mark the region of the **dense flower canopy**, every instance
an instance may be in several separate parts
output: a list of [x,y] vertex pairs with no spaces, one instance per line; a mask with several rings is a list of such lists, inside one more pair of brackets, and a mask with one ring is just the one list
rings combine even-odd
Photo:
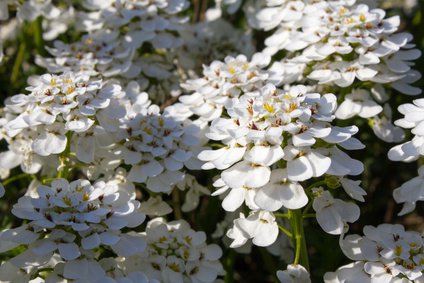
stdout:
[[419,231],[424,193],[424,99],[420,97],[422,85],[420,59],[424,36],[419,28],[422,14],[418,4],[393,6],[396,1],[344,0],[79,0],[0,0],[0,81],[3,98],[0,113],[0,281],[29,283],[147,283],[166,282],[189,283],[261,282],[305,283],[316,282],[337,283],[424,282],[423,238]]

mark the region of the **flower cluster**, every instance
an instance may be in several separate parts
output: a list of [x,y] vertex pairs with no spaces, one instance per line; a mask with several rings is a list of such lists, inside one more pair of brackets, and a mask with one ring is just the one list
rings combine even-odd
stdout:
[[[143,251],[146,245],[145,241],[142,237],[129,233],[122,233],[121,229],[126,227],[133,228],[139,226],[144,221],[145,217],[139,210],[140,204],[135,198],[134,187],[130,184],[121,183],[117,180],[99,181],[92,185],[87,180],[78,180],[70,183],[64,179],[53,180],[51,186],[39,185],[36,191],[20,198],[17,204],[13,207],[12,213],[16,216],[29,222],[17,228],[1,231],[2,251],[6,251],[21,245],[25,245],[27,249],[8,262],[16,268],[27,271],[28,277],[38,273],[38,271],[46,267],[54,267],[54,263],[63,262],[62,276],[68,279],[85,279],[90,280],[87,274],[81,273],[78,269],[88,261],[97,269],[102,270],[96,261],[96,250],[107,247],[120,256],[128,256]],[[6,277],[10,276],[7,270],[3,270],[0,277]],[[101,275],[93,272],[92,276],[101,276]]]
[[[27,95],[22,94],[16,95],[7,100],[5,110],[8,115],[4,118],[8,120],[3,126],[7,138],[12,139],[17,136],[23,139],[31,139],[30,146],[33,152],[41,156],[47,156],[63,152],[66,148],[68,140],[67,133],[73,133],[80,134],[88,132],[92,129],[97,120],[96,115],[100,109],[104,109],[109,106],[111,98],[121,91],[120,86],[115,84],[104,84],[100,81],[93,81],[86,76],[76,75],[72,73],[67,73],[58,76],[47,74],[31,80],[27,90],[31,92]],[[13,152],[17,155],[23,154],[21,152]],[[77,155],[80,159],[83,157]]]
[[341,246],[347,257],[357,262],[342,267],[333,273],[327,273],[324,278],[325,283],[350,282],[409,282],[422,282],[424,279],[423,270],[424,248],[424,241],[423,236],[416,232],[406,231],[402,225],[381,224],[377,227],[369,226],[364,226],[364,236],[354,235],[349,235],[341,240]]
[[[183,43],[179,33],[186,29],[188,18],[180,15],[189,7],[189,2],[185,0],[175,1],[105,1],[88,1],[83,1],[84,9],[80,10],[75,18],[77,29],[87,33],[74,43],[66,43],[58,40],[54,42],[54,48],[46,48],[53,57],[37,57],[37,64],[46,68],[51,72],[56,73],[70,71],[105,77],[118,77],[125,80],[132,79],[139,79],[145,89],[149,88],[149,92],[156,101],[162,101],[170,94],[177,95],[181,93],[178,89],[179,75],[174,69],[175,51],[167,55],[162,51],[180,47]],[[163,81],[152,82],[151,78],[165,80]]]
[[122,122],[120,129],[116,134],[118,142],[115,150],[121,153],[124,163],[132,166],[128,176],[128,180],[139,183],[145,183],[149,189],[155,192],[165,192],[169,193],[175,185],[184,180],[184,173],[180,170],[185,166],[192,169],[197,169],[198,162],[193,154],[197,152],[196,148],[200,147],[201,143],[199,135],[201,131],[201,127],[198,123],[180,122],[170,115],[165,114],[161,115],[156,104],[144,109],[135,109],[124,118],[128,120]]
[[[130,165],[128,180],[140,183],[146,183],[149,189],[156,192],[170,192],[175,184],[182,181],[184,177],[183,166],[196,170],[200,166],[195,154],[200,151],[203,122],[180,121],[167,109],[161,114],[158,105],[152,105],[146,93],[140,92],[138,83],[130,82],[124,90],[116,83],[90,80],[88,76],[71,73],[66,73],[59,76],[47,74],[32,80],[27,90],[31,93],[27,95],[21,94],[13,96],[6,101],[5,113],[2,123],[4,133],[3,137],[9,144],[9,150],[2,153],[3,159],[0,163],[5,171],[21,164],[25,172],[36,173],[44,166],[60,166],[64,161],[62,157],[58,158],[57,154],[63,154],[70,161],[69,152],[74,152],[77,159],[74,163],[79,161],[87,164],[87,174],[94,177],[104,174],[113,174],[120,165]],[[107,161],[107,166],[96,166]],[[96,172],[89,172],[94,165]]]
[[164,283],[173,282],[179,283],[186,282],[215,282],[218,275],[223,275],[223,268],[221,264],[218,260],[222,255],[221,249],[216,244],[206,245],[206,233],[193,231],[185,220],[178,220],[167,223],[163,218],[155,218],[148,223],[145,233],[142,233],[147,243],[147,247],[145,251],[136,255],[125,258],[119,264],[120,268],[126,272],[130,272],[142,270],[148,277],[157,279]]
[[[337,1],[285,1],[277,2],[269,1],[267,7],[263,7],[259,4],[252,8],[252,12],[249,18],[251,25],[256,28],[268,30],[276,28],[275,32],[265,40],[266,49],[262,52],[272,55],[281,50],[286,50],[292,53],[281,61],[274,64],[273,69],[282,82],[287,83],[309,80],[317,81],[320,86],[336,86],[344,88],[355,86],[351,94],[347,92],[347,97],[340,110],[336,112],[337,119],[345,119],[357,114],[363,117],[375,117],[375,123],[371,124],[377,136],[388,142],[401,141],[402,135],[390,133],[395,129],[390,121],[385,126],[386,132],[380,130],[381,124],[380,119],[390,118],[386,113],[382,113],[382,107],[377,105],[385,103],[389,99],[385,89],[393,88],[408,95],[416,95],[421,93],[420,89],[410,85],[421,77],[419,73],[411,69],[412,61],[418,58],[422,53],[412,45],[412,35],[407,33],[396,33],[400,23],[398,16],[385,18],[385,12],[380,9],[370,9],[366,4],[355,4],[356,1]],[[361,92],[361,98],[351,99]]]
[[245,55],[239,55],[236,57],[227,56],[224,61],[214,61],[209,65],[203,67],[203,77],[201,78],[186,81],[182,86],[193,94],[181,96],[180,100],[187,109],[184,113],[181,109],[181,114],[186,116],[197,115],[203,120],[207,121],[211,121],[221,116],[225,104],[230,101],[232,97],[238,97],[244,93],[256,90],[264,85],[269,75],[264,68],[270,63],[270,57],[257,52],[249,62]]
[[[219,179],[215,181],[214,186],[219,188],[213,195],[226,194],[221,206],[227,211],[235,211],[244,203],[254,212],[246,218],[242,217],[235,221],[234,229],[229,231],[229,237],[236,241],[231,245],[235,247],[245,243],[247,239],[253,238],[253,243],[263,246],[271,245],[277,239],[278,229],[274,216],[267,211],[276,211],[282,208],[297,209],[304,207],[309,200],[300,182],[326,174],[336,176],[341,179],[347,175],[359,175],[363,169],[362,163],[352,159],[338,148],[359,149],[364,146],[356,139],[351,136],[359,130],[354,126],[341,128],[331,126],[336,108],[336,97],[332,94],[309,93],[308,88],[304,86],[294,86],[285,90],[277,88],[273,83],[266,83],[267,71],[262,76],[256,70],[254,77],[245,75],[254,71],[249,70],[250,63],[241,64],[231,58],[227,58],[225,68],[221,62],[213,62],[210,67],[205,67],[205,71],[210,69],[214,70],[215,79],[203,79],[208,85],[217,84],[215,91],[202,95],[208,99],[216,99],[220,104],[214,102],[213,116],[207,115],[208,120],[214,118],[206,135],[209,139],[222,142],[222,148],[203,150],[197,157],[206,162],[201,168],[223,170]],[[356,221],[359,216],[359,211],[356,207],[348,212],[353,214],[342,221],[321,226],[329,233],[340,234],[343,228],[344,223]],[[352,186],[348,181],[342,183],[349,195],[362,201],[363,190],[358,186]],[[185,96],[180,99],[185,102],[201,97],[201,92],[197,91],[191,96]],[[225,78],[227,74],[232,75],[230,82],[215,77],[219,75]],[[231,82],[236,74],[238,88]],[[228,117],[213,117],[225,113]],[[254,55],[253,62],[261,56]]]
[[[6,213],[0,217],[0,281],[24,283],[156,283],[160,282],[193,283],[221,282],[225,271],[219,260],[224,254],[217,244],[207,244],[206,232],[217,223],[217,229],[211,236],[236,251],[224,253],[229,279],[245,274],[232,271],[239,263],[233,253],[251,253],[253,245],[264,247],[288,267],[275,275],[281,283],[311,283],[327,264],[310,271],[308,256],[323,255],[333,241],[307,243],[309,230],[315,241],[321,232],[340,236],[341,250],[354,262],[324,276],[325,283],[350,282],[424,282],[424,236],[397,225],[365,226],[364,236],[346,234],[349,224],[359,220],[360,208],[354,201],[364,202],[366,194],[358,177],[364,170],[364,164],[352,157],[364,156],[368,171],[363,184],[379,184],[373,170],[386,167],[371,161],[385,148],[373,139],[374,135],[387,142],[401,143],[405,129],[411,129],[412,139],[392,148],[388,155],[392,161],[417,162],[424,154],[424,99],[418,99],[397,108],[404,117],[392,123],[392,108],[407,97],[393,97],[397,93],[416,96],[422,91],[414,85],[422,76],[413,68],[422,51],[415,47],[412,34],[398,31],[403,27],[398,16],[358,0],[278,0],[256,1],[228,0],[200,1],[174,0],[0,0],[0,76],[10,78],[4,91],[4,105],[0,109],[0,139],[3,143],[0,155],[0,209],[10,209],[16,220]],[[404,205],[400,215],[414,211],[417,202],[424,200],[424,166],[419,163],[418,176],[401,185],[393,194],[395,201]],[[350,151],[363,149],[366,143],[369,152],[349,155]],[[396,184],[403,175],[390,177],[390,184]],[[263,254],[266,265],[275,259]],[[247,260],[242,264],[249,267],[253,264]],[[219,200],[207,199],[211,196],[219,196]],[[352,120],[357,116],[365,120]]]

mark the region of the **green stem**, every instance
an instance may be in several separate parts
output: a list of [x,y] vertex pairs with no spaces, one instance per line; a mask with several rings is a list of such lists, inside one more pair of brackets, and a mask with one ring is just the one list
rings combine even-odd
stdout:
[[290,223],[292,227],[293,232],[292,241],[294,242],[295,250],[295,258],[293,264],[300,264],[308,270],[309,270],[309,262],[305,236],[303,225],[303,219],[301,209],[295,210],[289,210],[288,213],[290,217]]
[[25,40],[21,41],[17,55],[12,70],[11,78],[11,82],[14,84],[17,82],[19,75],[25,56],[26,52],[26,48],[27,48]]
[[316,214],[314,213],[310,213],[308,214],[303,214],[303,218],[312,218],[316,217]]
[[172,192],[172,200],[174,212],[174,215],[176,219],[183,219],[183,217],[181,209],[181,205],[179,189],[176,187],[175,187]]
[[279,229],[283,232],[290,238],[294,237],[293,236],[291,232],[282,226],[280,225],[278,225]]
[[313,200],[311,199],[308,204],[303,211],[303,215],[306,215],[312,206],[313,202]]
[[72,132],[70,131],[66,134],[67,140],[67,144],[65,150],[60,154],[59,159],[61,164],[60,165],[60,169],[58,172],[57,178],[67,178],[70,171],[69,169],[70,169],[67,163],[69,162],[70,151]]
[[54,180],[56,180],[60,177],[56,178],[46,178],[42,180],[42,184],[46,185],[50,183]]
[[32,23],[32,27],[34,34],[34,41],[37,51],[38,54],[41,55],[45,55],[45,49],[44,44],[45,46],[44,40],[42,36],[43,29],[42,28],[42,17],[40,16]]
[[20,179],[29,178],[30,178],[34,179],[35,177],[34,175],[23,173],[24,174],[19,174],[12,177],[2,182],[3,186],[7,186],[7,185]]
[[282,218],[289,218],[289,215],[288,214],[278,213],[274,213],[274,216]]

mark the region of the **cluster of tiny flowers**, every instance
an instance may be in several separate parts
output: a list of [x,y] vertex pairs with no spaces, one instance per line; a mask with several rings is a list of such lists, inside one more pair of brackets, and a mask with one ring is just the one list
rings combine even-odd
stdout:
[[200,149],[195,149],[200,147],[200,141],[199,134],[201,130],[200,124],[178,121],[170,115],[159,113],[159,107],[155,105],[142,109],[136,108],[129,112],[116,135],[121,140],[117,142],[116,150],[121,153],[124,163],[131,166],[128,176],[128,180],[139,183],[146,183],[147,188],[155,192],[164,192],[169,193],[176,184],[184,180],[183,166],[192,169],[198,169],[199,163],[195,155]]
[[364,226],[364,236],[354,235],[350,235],[341,240],[341,247],[346,255],[355,262],[341,267],[335,272],[326,273],[324,279],[325,283],[352,282],[394,283],[407,282],[423,282],[424,278],[423,272],[424,254],[424,240],[422,235],[416,232],[409,231],[405,231],[402,225],[382,224],[376,227],[370,226]]
[[16,16],[18,20],[22,22],[27,21],[31,22],[40,17],[44,28],[42,32],[42,38],[45,40],[52,40],[66,31],[74,16],[74,9],[67,3],[60,3],[63,5],[58,5],[51,0],[38,1],[34,0],[23,1],[11,0],[5,0],[0,3],[0,20],[5,21],[9,19],[10,17],[8,6],[14,7],[10,10],[16,9]]
[[[61,166],[64,161],[58,154],[67,154],[65,162],[76,164],[81,161],[86,164],[84,171],[93,180],[103,174],[113,174],[120,165],[129,166],[128,180],[139,183],[145,183],[150,190],[157,192],[170,192],[175,185],[184,179],[184,168],[197,169],[201,166],[196,156],[200,150],[202,132],[204,121],[182,121],[173,116],[172,108],[161,113],[158,105],[152,105],[147,93],[141,91],[137,82],[129,82],[124,90],[117,83],[103,83],[99,81],[90,80],[88,76],[68,73],[58,76],[46,74],[30,81],[31,86],[27,88],[31,93],[27,95],[19,94],[7,99],[1,121],[3,137],[9,144],[8,151],[2,152],[1,169],[5,172],[1,175],[7,175],[8,171],[20,164],[25,173],[36,173],[42,168]],[[67,151],[74,152],[77,160],[68,155]]]
[[118,264],[120,268],[126,272],[143,271],[149,278],[153,278],[165,283],[202,282],[207,283],[216,281],[218,275],[223,275],[223,268],[218,259],[222,256],[222,252],[218,245],[212,244],[208,245],[205,243],[206,237],[206,233],[193,231],[185,220],[178,220],[167,223],[163,218],[156,218],[148,222],[146,232],[142,233],[147,243],[147,247],[144,252],[136,255],[124,258]]
[[388,99],[385,88],[392,88],[409,95],[417,95],[421,93],[420,89],[409,85],[421,78],[420,73],[411,69],[412,61],[418,58],[422,53],[411,43],[413,35],[406,33],[395,33],[398,29],[400,21],[398,16],[385,18],[385,12],[380,9],[370,9],[366,4],[355,4],[356,0],[340,0],[336,1],[308,1],[304,2],[294,1],[268,2],[268,6],[264,8],[259,4],[253,9],[249,18],[251,25],[256,28],[268,30],[276,28],[275,32],[265,40],[266,49],[262,52],[269,54],[274,54],[280,50],[286,50],[293,53],[288,58],[274,64],[273,69],[284,83],[300,82],[308,79],[316,81],[322,86],[337,86],[341,88],[346,88],[352,86],[354,82],[371,82],[366,87],[364,83],[356,84],[356,93],[361,92],[361,98],[355,98],[356,94],[348,95],[349,101],[335,114],[338,119],[346,119],[355,115],[368,118],[374,117],[372,125],[377,136],[388,142],[399,141],[403,138],[397,133],[392,133],[396,129],[388,119],[390,115],[382,112],[382,107],[377,105],[385,103]]
[[[6,72],[11,70],[10,91],[19,88],[27,78],[26,92],[8,97],[0,109],[0,140],[3,144],[0,154],[0,178],[6,186],[32,178],[28,190],[10,210],[17,220],[2,225],[0,232],[0,283],[218,283],[225,272],[220,260],[224,253],[217,244],[207,244],[206,232],[193,230],[183,218],[192,216],[194,220],[211,216],[215,203],[200,197],[218,195],[226,216],[212,236],[240,253],[250,253],[252,246],[266,247],[271,254],[288,263],[286,270],[277,270],[276,277],[281,283],[311,283],[306,241],[303,229],[303,220],[311,216],[326,233],[340,236],[339,245],[352,263],[324,275],[324,283],[424,283],[424,236],[416,232],[408,232],[400,225],[365,226],[363,235],[345,235],[348,225],[358,220],[361,211],[355,201],[364,202],[366,193],[357,177],[364,171],[363,163],[352,158],[344,151],[364,149],[364,144],[354,136],[360,129],[348,121],[337,123],[356,116],[366,119],[377,137],[387,142],[402,142],[405,129],[411,129],[412,139],[391,149],[388,155],[392,161],[414,162],[424,156],[424,98],[398,107],[403,118],[392,123],[392,93],[396,91],[408,95],[419,95],[422,91],[413,85],[422,75],[412,67],[422,52],[414,47],[412,34],[398,31],[401,25],[399,16],[387,17],[385,11],[363,3],[368,0],[268,0],[264,1],[220,0],[209,1],[167,0],[0,0],[0,65]],[[414,211],[417,201],[424,201],[424,168],[422,164],[417,176],[393,191],[395,202],[403,204],[401,215]],[[0,197],[13,198],[0,182]],[[193,211],[204,202],[208,205],[199,216]],[[30,76],[42,67],[48,74]],[[237,279],[238,274],[229,269],[231,279]],[[235,258],[227,254],[230,269]],[[16,174],[18,165],[24,174]],[[193,170],[215,170],[208,173]]]
[[180,115],[185,115],[188,117],[195,115],[199,116],[201,120],[211,121],[220,117],[225,104],[231,100],[231,98],[236,98],[247,92],[256,90],[265,85],[269,74],[264,68],[270,63],[270,57],[259,53],[255,53],[250,61],[243,55],[238,55],[237,57],[227,56],[224,61],[214,61],[209,65],[203,67],[203,77],[196,79],[187,81],[181,86],[191,93],[190,95],[185,95],[180,97],[181,104],[186,107],[179,111]]
[[178,15],[189,7],[189,2],[185,0],[168,1],[164,0],[156,1],[141,1],[133,0],[117,1],[113,0],[107,1],[89,0],[85,0],[83,4],[90,11],[81,16],[85,19],[82,23],[84,31],[107,30],[118,31],[123,27],[125,27],[123,43],[130,46],[135,49],[139,47],[145,42],[149,42],[156,48],[168,48],[177,47],[182,42],[171,33],[182,29],[181,25],[189,19]]
[[[395,161],[412,162],[424,155],[424,99],[417,99],[410,103],[404,104],[399,106],[398,111],[405,116],[395,122],[395,124],[406,129],[411,129],[413,136],[411,140],[396,146],[391,149],[388,154],[389,159]],[[416,202],[424,200],[424,192],[423,188],[424,180],[424,166],[420,166],[418,170],[418,176],[404,183],[398,188],[394,190],[393,195],[396,202],[405,204],[400,214],[405,214],[415,210]]]
[[66,148],[68,140],[67,133],[75,133],[79,135],[91,131],[97,120],[96,115],[98,111],[109,106],[110,99],[121,91],[120,86],[113,84],[104,84],[100,81],[94,81],[85,76],[76,75],[72,73],[66,73],[58,76],[46,74],[28,81],[31,85],[25,89],[31,92],[27,95],[19,94],[11,97],[6,100],[5,114],[3,124],[4,137],[12,144],[16,136],[17,140],[23,139],[22,143],[29,142],[29,145],[19,147],[16,152],[11,148],[13,154],[18,156],[17,160],[21,160],[28,149],[41,156],[47,156],[63,152]]
[[[28,223],[16,228],[5,230],[0,233],[2,252],[9,250],[24,244],[27,249],[7,262],[17,269],[25,270],[28,278],[46,267],[54,267],[56,263],[63,263],[62,270],[58,271],[65,279],[84,280],[90,282],[102,274],[97,272],[80,272],[85,269],[82,267],[87,261],[91,262],[92,269],[101,270],[100,266],[95,262],[98,250],[108,248],[120,256],[129,256],[144,250],[146,243],[142,237],[129,233],[122,233],[120,229],[137,227],[144,221],[145,217],[139,210],[140,204],[135,198],[134,185],[121,183],[114,180],[106,181],[99,181],[92,185],[87,180],[78,180],[70,183],[64,179],[53,180],[51,186],[39,185],[35,191],[30,191],[24,196],[19,199],[17,204],[13,207],[12,212],[17,217],[28,221]],[[7,268],[0,271],[0,279],[8,281],[11,275]]]
[[[226,194],[221,206],[227,211],[235,211],[244,203],[253,211],[246,219],[243,215],[234,221],[234,229],[230,230],[228,236],[234,240],[232,247],[238,247],[251,238],[256,245],[267,246],[273,243],[278,235],[278,227],[272,212],[282,208],[297,209],[304,207],[309,200],[300,182],[326,174],[335,176],[352,198],[362,201],[364,192],[355,181],[343,177],[347,175],[359,175],[363,169],[362,163],[352,159],[336,145],[348,149],[360,149],[364,146],[356,139],[351,136],[358,131],[357,126],[343,127],[331,127],[336,106],[336,97],[332,94],[309,93],[306,86],[294,86],[284,90],[276,88],[274,84],[265,82],[268,73],[249,70],[250,63],[227,57],[226,64],[217,61],[204,69],[215,75],[214,79],[198,79],[208,84],[199,90],[210,91],[203,95],[199,92],[180,98],[185,102],[196,100],[205,101],[204,97],[216,99],[220,104],[214,103],[213,115],[205,117],[212,120],[206,136],[211,140],[223,142],[221,149],[204,149],[197,157],[205,162],[201,169],[216,169],[223,170],[219,179],[214,182],[214,186],[220,188],[213,195]],[[349,212],[350,217],[343,219],[344,212],[332,206],[333,202],[326,201],[321,209],[316,209],[319,222],[327,233],[340,234],[345,223],[356,221],[359,216],[359,210],[355,204]],[[332,212],[337,212],[337,217],[328,217],[330,207]],[[231,76],[230,81],[220,79],[217,75],[224,77]],[[229,118],[219,117],[224,112]],[[210,84],[217,84],[216,88],[211,88]],[[322,194],[317,194],[318,203]],[[235,74],[237,82],[233,83]]]
[[[74,18],[77,29],[87,33],[74,43],[65,43],[61,41],[55,41],[53,48],[46,48],[53,57],[37,57],[36,63],[54,73],[70,71],[111,78],[116,77],[123,79],[130,79],[137,78],[155,99],[155,101],[163,101],[168,95],[180,95],[178,87],[180,73],[175,71],[174,60],[177,54],[173,51],[165,52],[163,51],[178,48],[184,43],[180,33],[188,27],[188,18],[181,15],[189,6],[189,2],[185,0],[171,1],[98,1],[86,0]],[[154,83],[151,79],[155,79]]]

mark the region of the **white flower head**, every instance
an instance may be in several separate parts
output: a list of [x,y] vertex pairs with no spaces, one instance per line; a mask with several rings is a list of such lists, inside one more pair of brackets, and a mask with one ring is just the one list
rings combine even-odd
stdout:
[[348,222],[352,223],[356,221],[359,217],[360,213],[359,208],[356,204],[348,202],[333,198],[329,191],[326,191],[321,188],[314,188],[313,191],[315,197],[313,201],[313,207],[316,212],[316,217],[319,224],[324,231],[330,234],[338,235],[343,233],[345,224]]
[[298,264],[297,265],[291,264],[287,265],[287,269],[283,271],[279,270],[277,272],[277,276],[278,278],[281,283],[310,283],[311,281],[309,273],[304,267]]
[[235,219],[233,223],[233,228],[227,232],[227,236],[233,240],[233,241],[230,247],[236,248],[241,246],[245,244],[247,240],[252,239],[252,244],[263,247],[268,246],[274,243],[277,239],[279,231],[278,225],[276,221],[275,217],[271,212],[258,210],[259,211],[252,211],[246,219],[243,214],[239,219]]
[[[122,248],[123,242],[138,238],[131,235],[121,234],[120,230],[125,227],[137,227],[143,222],[145,217],[139,210],[140,203],[134,199],[134,191],[121,188],[112,181],[106,182],[100,181],[92,185],[87,180],[79,180],[69,183],[63,179],[58,179],[53,181],[51,186],[40,185],[37,189],[37,196],[22,196],[12,210],[15,215],[22,219],[30,220],[28,224],[24,226],[22,230],[15,231],[28,239],[23,242],[16,237],[9,238],[8,233],[2,235],[6,241],[29,244],[28,251],[41,256],[47,256],[57,250],[64,260],[74,260],[87,251],[103,245],[109,246],[119,254],[126,252]],[[143,249],[143,239],[138,239],[139,249]],[[77,236],[81,238],[81,244],[73,242]]]
[[127,273],[141,270],[150,278],[158,280],[161,282],[186,282],[187,280],[195,282],[214,282],[218,275],[222,275],[223,269],[218,259],[223,255],[221,249],[216,244],[206,245],[206,235],[202,232],[197,232],[191,229],[188,223],[183,220],[179,220],[166,223],[163,218],[155,218],[148,223],[146,232],[142,233],[147,242],[147,249],[142,253],[129,257],[123,258],[120,267]]
[[[25,132],[30,132],[32,141],[30,145],[33,152],[41,156],[47,156],[63,152],[67,146],[69,133],[83,134],[92,130],[93,126],[97,121],[97,115],[99,111],[108,107],[111,99],[120,93],[121,89],[119,85],[104,83],[98,80],[90,80],[89,77],[72,73],[65,73],[59,76],[47,74],[29,80],[30,86],[26,88],[31,93],[27,95],[19,94],[11,97],[6,104],[6,110],[17,114],[4,125],[5,132],[10,136],[21,135],[27,139]],[[88,160],[85,156],[77,154],[77,159]]]
[[326,283],[333,282],[359,282],[355,280],[362,282],[418,282],[422,279],[423,263],[422,265],[423,253],[423,237],[418,232],[406,231],[402,225],[382,224],[376,227],[370,226],[364,226],[364,236],[354,235],[348,235],[340,240],[341,246],[345,254],[350,258],[356,261],[348,265],[340,267],[335,273],[327,273],[324,278]]

